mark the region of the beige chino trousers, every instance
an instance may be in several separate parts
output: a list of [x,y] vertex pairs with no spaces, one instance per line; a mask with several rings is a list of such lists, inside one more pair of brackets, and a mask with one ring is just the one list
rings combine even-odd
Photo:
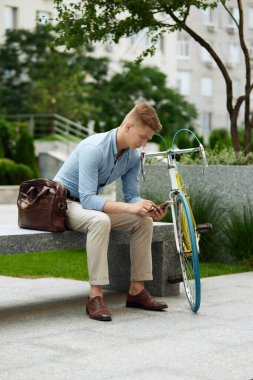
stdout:
[[109,239],[111,229],[125,231],[130,233],[130,239],[131,281],[145,281],[153,279],[152,272],[152,264],[151,247],[153,228],[153,218],[126,213],[116,214],[108,214],[98,211],[83,209],[80,203],[68,200],[68,206],[66,222],[69,229],[85,233],[87,234],[87,240],[86,244],[88,267],[90,285],[104,285],[109,284],[108,267],[108,262],[107,258]]

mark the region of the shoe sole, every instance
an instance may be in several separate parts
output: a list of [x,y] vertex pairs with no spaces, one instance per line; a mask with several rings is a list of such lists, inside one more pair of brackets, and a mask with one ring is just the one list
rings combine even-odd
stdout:
[[100,321],[106,321],[104,322],[108,321],[112,321],[112,318],[109,316],[99,316],[95,317],[91,316],[87,310],[86,311],[86,312],[89,317],[89,318]]
[[126,304],[126,307],[134,308],[138,308],[146,310],[157,311],[163,311],[161,310],[165,309],[169,307],[167,305],[160,307],[162,306],[152,307],[144,307],[143,305],[139,304]]

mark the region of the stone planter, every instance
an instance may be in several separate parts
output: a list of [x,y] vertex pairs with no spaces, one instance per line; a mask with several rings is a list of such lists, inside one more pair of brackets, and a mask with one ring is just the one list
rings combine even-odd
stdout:
[[0,204],[16,204],[18,195],[19,187],[19,185],[11,185],[9,186],[0,186]]
[[[197,190],[207,194],[215,193],[221,200],[222,204],[228,207],[233,207],[246,202],[251,204],[253,208],[253,166],[215,165],[210,165],[203,176],[202,171],[202,167],[198,165],[180,165],[179,170],[190,193],[191,192]],[[170,188],[170,179],[166,164],[146,164],[145,167],[146,177],[145,181],[141,180],[140,185],[140,189],[142,197],[151,198],[160,202],[167,199]],[[122,199],[121,184],[118,182],[117,191],[117,199]]]

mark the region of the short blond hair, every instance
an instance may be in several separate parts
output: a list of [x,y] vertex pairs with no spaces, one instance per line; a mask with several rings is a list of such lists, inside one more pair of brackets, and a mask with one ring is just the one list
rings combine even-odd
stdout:
[[147,103],[143,102],[138,104],[125,116],[124,122],[129,120],[133,120],[137,122],[142,124],[142,126],[146,126],[151,128],[154,132],[158,132],[162,130],[162,126],[160,122],[157,114],[155,109],[150,105]]

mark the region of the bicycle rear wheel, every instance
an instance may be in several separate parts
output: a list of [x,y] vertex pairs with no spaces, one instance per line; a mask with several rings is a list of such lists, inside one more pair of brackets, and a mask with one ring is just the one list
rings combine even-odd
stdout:
[[187,297],[191,308],[193,312],[197,312],[200,306],[201,292],[200,277],[199,268],[198,249],[198,245],[194,226],[192,218],[190,209],[184,194],[180,193],[176,196],[175,204],[176,222],[179,243],[180,253],[180,260],[182,271],[184,286]]

